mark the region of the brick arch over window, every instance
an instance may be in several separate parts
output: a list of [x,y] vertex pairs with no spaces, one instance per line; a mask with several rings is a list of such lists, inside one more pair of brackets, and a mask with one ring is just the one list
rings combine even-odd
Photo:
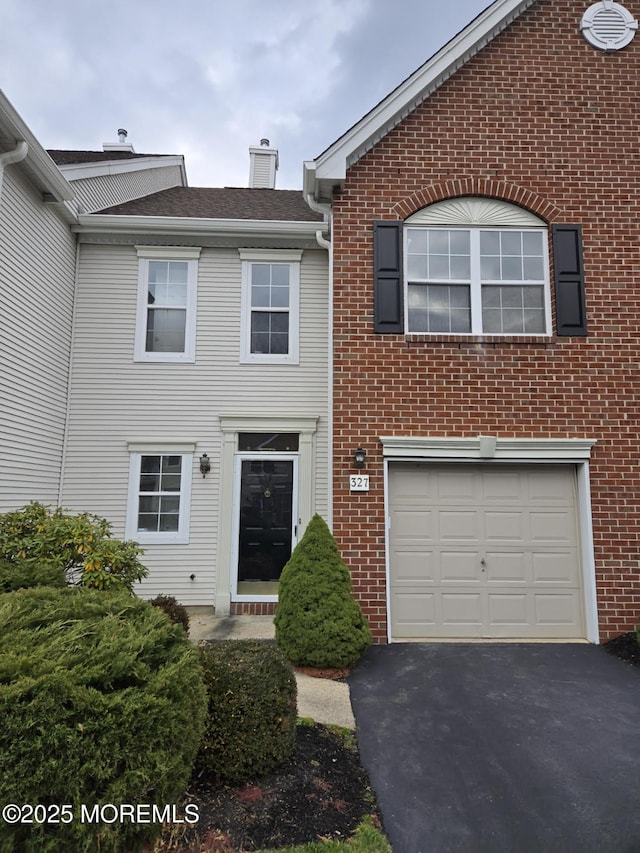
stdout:
[[453,180],[431,185],[421,189],[395,204],[391,211],[399,218],[404,220],[417,211],[436,202],[463,196],[477,196],[494,198],[513,203],[530,211],[548,223],[562,220],[562,210],[544,197],[522,187],[495,179],[467,178]]
[[[443,314],[437,299],[459,298],[465,282],[456,282],[456,291],[436,292],[436,288],[446,287],[438,273],[431,283],[424,278],[424,264],[418,262],[410,282],[407,266],[407,229],[416,230],[407,220],[413,215],[436,203],[463,197],[489,198],[519,207],[551,226],[552,257],[546,261],[548,272],[550,259],[555,286],[555,334],[559,336],[587,336],[587,328],[581,228],[579,224],[563,222],[561,209],[526,189],[491,179],[465,179],[445,182],[418,191],[391,208],[397,218],[373,222],[374,274],[374,332],[380,334],[401,334],[405,333],[440,334],[438,314]],[[451,317],[454,307],[459,310],[455,324],[448,328],[448,333],[473,334],[498,334],[488,308],[477,295],[485,296],[493,302],[502,284],[503,268],[497,278],[491,275],[484,283],[488,289],[484,290],[477,262],[463,270],[459,259],[455,279],[469,277],[470,305],[449,306]],[[545,288],[545,334],[551,334],[547,271],[538,282],[530,281],[532,271],[540,272],[533,259],[529,261],[527,274],[519,285],[525,266],[507,278],[515,278],[504,285],[511,287],[509,302],[520,293],[522,330],[518,330],[508,311],[499,322],[519,334],[538,334],[539,316],[529,322],[529,315],[537,305],[524,304],[534,292],[533,285]],[[407,319],[411,308],[410,296],[414,297],[414,319],[423,302],[430,303],[430,286],[435,294],[433,306],[434,325],[424,324],[421,315],[415,322],[415,330]],[[473,225],[469,232],[475,234],[473,251],[452,253],[456,256],[480,259],[479,228]],[[544,255],[529,248],[526,254],[522,245],[523,258],[538,258]],[[517,257],[519,252],[507,251],[505,257]],[[431,250],[425,248],[409,254],[418,255]],[[434,263],[442,253],[434,252]],[[489,321],[485,326],[484,307]],[[525,300],[525,286],[530,293]],[[425,312],[430,317],[428,303]],[[488,259],[495,254],[489,250]],[[517,269],[512,263],[508,269]]]

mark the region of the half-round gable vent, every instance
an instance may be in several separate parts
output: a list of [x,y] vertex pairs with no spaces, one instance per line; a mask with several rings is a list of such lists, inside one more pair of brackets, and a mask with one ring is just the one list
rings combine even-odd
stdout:
[[585,13],[581,22],[581,30],[586,40],[595,47],[604,50],[620,50],[629,44],[633,38],[638,27],[638,23],[624,6],[611,0],[604,0],[593,4]]

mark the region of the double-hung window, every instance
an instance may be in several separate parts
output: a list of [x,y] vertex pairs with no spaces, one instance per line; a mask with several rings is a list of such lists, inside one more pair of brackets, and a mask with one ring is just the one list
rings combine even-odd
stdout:
[[301,251],[260,250],[241,250],[242,275],[241,362],[283,363],[298,364],[299,283]]
[[[504,203],[477,199],[467,199],[433,206],[407,220],[405,227],[405,327],[409,333],[428,334],[518,335],[547,335],[550,329],[550,296],[547,228],[532,215]],[[484,219],[488,224],[458,225],[456,219],[462,222]]]
[[167,362],[193,362],[195,358],[195,331],[197,268],[200,249],[181,247],[141,247],[137,248],[139,260],[139,277],[135,360],[140,361]]
[[143,544],[163,543],[167,544],[188,543],[191,481],[193,457],[192,452],[177,452],[185,448],[167,448],[156,450],[153,446],[131,452],[128,512],[126,536]]

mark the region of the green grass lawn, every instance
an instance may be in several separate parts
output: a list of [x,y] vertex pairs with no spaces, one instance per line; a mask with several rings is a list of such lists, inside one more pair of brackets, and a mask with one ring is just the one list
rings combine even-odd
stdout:
[[391,853],[391,847],[384,835],[368,820],[364,820],[357,829],[352,839],[343,842],[332,840],[325,842],[315,842],[299,846],[260,851],[260,853]]

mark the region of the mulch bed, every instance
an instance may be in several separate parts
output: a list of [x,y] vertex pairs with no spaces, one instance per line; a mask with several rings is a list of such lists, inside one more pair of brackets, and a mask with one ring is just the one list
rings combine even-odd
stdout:
[[184,803],[198,804],[199,822],[194,828],[182,827],[175,836],[168,829],[154,851],[185,851],[189,853],[236,853],[288,846],[324,839],[348,839],[364,817],[369,815],[380,825],[380,818],[366,772],[361,767],[354,737],[336,732],[318,724],[297,726],[295,748],[290,760],[275,772],[237,787],[212,784],[204,777],[192,779]]
[[601,645],[602,649],[606,652],[618,658],[635,667],[640,667],[640,645],[636,632],[628,632],[612,639]]

